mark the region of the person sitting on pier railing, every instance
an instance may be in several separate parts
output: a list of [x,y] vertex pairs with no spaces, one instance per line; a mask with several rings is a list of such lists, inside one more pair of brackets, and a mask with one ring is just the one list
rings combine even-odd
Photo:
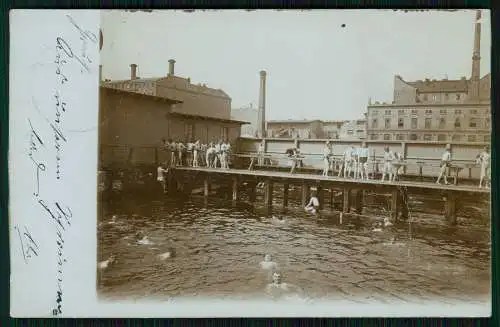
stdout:
[[440,166],[440,173],[436,182],[436,184],[440,184],[441,179],[443,178],[446,185],[449,184],[447,180],[447,176],[449,173],[449,168],[451,165],[452,158],[451,155],[451,145],[447,144],[445,148],[445,150],[442,155]]
[[486,146],[482,152],[476,157],[476,162],[481,165],[480,166],[480,176],[479,187],[480,189],[483,185],[483,180],[486,188],[489,186],[490,174],[490,159],[491,157],[489,151],[489,146]]
[[358,156],[358,172],[361,179],[368,179],[368,162],[369,150],[367,145],[364,141],[361,146],[362,147],[358,148],[357,158]]
[[330,168],[330,159],[332,155],[332,151],[329,140],[325,144],[323,151],[323,162],[324,164],[323,169],[322,176],[328,176],[328,172]]
[[341,166],[339,172],[338,177],[341,177],[342,172],[344,178],[350,177],[353,167],[354,159],[355,149],[352,145],[348,147],[347,147],[343,154],[343,161],[341,161]]
[[388,180],[392,182],[393,180],[393,171],[392,162],[394,159],[394,155],[393,153],[387,145],[384,149],[384,159],[383,172],[382,176],[381,181],[385,180],[386,175],[388,175]]
[[200,142],[198,139],[193,145],[193,159],[192,166],[195,168],[199,167],[199,159],[198,157],[200,149]]

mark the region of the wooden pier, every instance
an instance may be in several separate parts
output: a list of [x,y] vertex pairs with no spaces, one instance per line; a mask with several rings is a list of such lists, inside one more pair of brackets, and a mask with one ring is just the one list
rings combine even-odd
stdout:
[[364,180],[307,174],[292,174],[285,172],[236,169],[177,167],[169,170],[168,180],[187,181],[188,179],[175,175],[189,175],[193,181],[194,174],[196,180],[203,179],[204,191],[205,196],[210,195],[211,178],[216,177],[227,179],[227,186],[232,187],[232,200],[239,201],[239,192],[245,182],[251,202],[255,202],[256,186],[260,183],[264,183],[264,203],[267,207],[273,204],[273,188],[276,183],[283,184],[283,205],[288,207],[289,185],[300,185],[302,189],[302,203],[304,207],[309,199],[311,187],[315,187],[322,207],[326,200],[322,198],[323,190],[330,190],[330,208],[333,207],[334,189],[340,189],[342,193],[342,212],[346,213],[350,212],[352,204],[359,214],[363,207],[364,192],[371,191],[381,194],[391,194],[391,216],[392,220],[406,219],[408,215],[407,203],[409,194],[416,193],[430,193],[445,199],[445,217],[450,224],[455,224],[457,217],[457,202],[463,194],[489,194],[490,190],[475,186],[455,185],[442,185],[433,183],[401,181],[395,182],[383,182],[379,180]]

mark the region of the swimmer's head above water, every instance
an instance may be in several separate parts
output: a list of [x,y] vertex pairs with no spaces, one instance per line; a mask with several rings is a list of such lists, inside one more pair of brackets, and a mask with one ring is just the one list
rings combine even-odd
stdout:
[[281,284],[281,274],[277,272],[274,272],[272,277],[274,285],[275,284]]
[[266,254],[264,258],[265,263],[266,262],[270,262],[271,260],[271,255],[267,254]]

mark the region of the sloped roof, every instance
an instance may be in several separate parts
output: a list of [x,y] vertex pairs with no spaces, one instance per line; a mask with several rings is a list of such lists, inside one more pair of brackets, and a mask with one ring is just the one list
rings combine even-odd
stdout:
[[154,95],[143,93],[137,92],[130,90],[118,89],[108,85],[101,85],[100,88],[102,90],[107,90],[116,93],[120,93],[124,95],[134,96],[141,97],[147,97],[153,100],[166,102],[167,103],[172,104],[176,104],[184,102],[182,101],[176,100],[164,97],[159,97]]
[[445,92],[449,93],[458,92],[467,92],[469,80],[463,79],[461,80],[427,80],[423,81],[405,82],[414,87],[421,93],[438,93]]

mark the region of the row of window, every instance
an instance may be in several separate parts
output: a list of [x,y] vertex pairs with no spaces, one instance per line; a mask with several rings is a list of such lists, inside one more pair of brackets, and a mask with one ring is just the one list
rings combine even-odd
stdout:
[[377,134],[371,134],[370,137],[371,140],[377,140],[382,139],[385,141],[397,140],[398,141],[404,141],[408,140],[413,141],[434,141],[447,142],[445,141],[461,142],[465,141],[470,142],[490,142],[491,140],[490,135],[484,135],[484,136],[472,134],[468,135],[454,134],[451,137],[445,134],[424,134],[422,135],[413,133],[408,135],[406,134],[385,134],[381,135]]
[[[184,127],[184,135],[187,142],[200,139],[199,140],[204,143],[207,143],[211,141],[213,141],[208,139],[208,127],[206,126],[201,126],[201,129],[198,131],[195,130],[195,124],[191,123],[185,123]],[[220,132],[220,136],[222,140],[224,140],[228,139],[228,135],[229,135],[227,127],[221,127]]]
[[[456,115],[460,115],[464,113],[464,109],[439,109],[439,115],[446,115],[449,113],[453,113]],[[489,115],[489,109],[471,109],[466,111],[468,113],[472,115]],[[416,109],[398,109],[398,115],[405,115],[409,113],[413,115],[417,115],[420,110]],[[436,110],[436,113],[438,109],[425,109],[425,115],[432,115]],[[388,109],[383,111],[387,117],[393,114],[394,110]],[[372,116],[377,116],[379,112],[376,109],[371,111]]]
[[[470,118],[468,122],[468,128],[481,128],[481,120],[477,118]],[[426,117],[424,120],[424,128],[429,129],[433,128],[433,118]],[[446,128],[446,118],[439,118],[436,128]],[[384,123],[384,128],[387,129],[392,128],[392,122],[391,118],[385,118]],[[418,129],[418,118],[411,118],[411,129]],[[397,128],[405,128],[405,118],[398,118]],[[462,128],[462,121],[457,117],[454,122],[454,128]],[[379,128],[378,119],[374,118],[372,121],[371,128]],[[490,117],[483,120],[484,124],[483,125],[486,129],[490,128]]]

